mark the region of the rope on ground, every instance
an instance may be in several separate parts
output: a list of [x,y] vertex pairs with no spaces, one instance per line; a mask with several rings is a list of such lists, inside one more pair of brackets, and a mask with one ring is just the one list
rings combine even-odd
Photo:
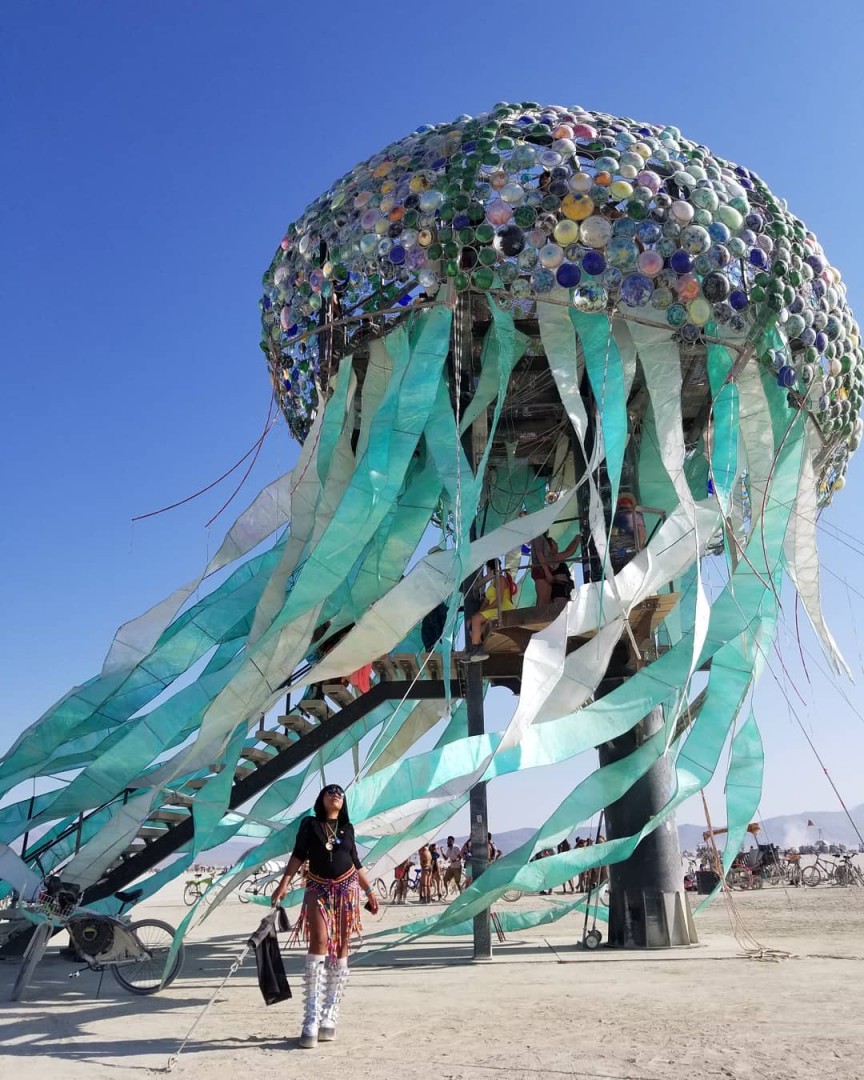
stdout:
[[716,871],[720,878],[721,893],[724,899],[732,933],[736,941],[747,959],[768,962],[777,962],[790,958],[794,955],[787,951],[773,948],[763,945],[748,928],[733,898],[732,891],[727,882],[723,869],[722,861],[718,848],[705,794],[703,789],[701,796],[709,832],[709,840]]
[[217,996],[224,987],[228,980],[241,966],[251,950],[251,945],[247,944],[240,955],[234,960],[224,978],[214,991],[210,998],[193,1022],[186,1035],[175,1053],[170,1056],[163,1071],[168,1072],[172,1071],[180,1055],[188,1043],[197,1027],[214,1003]]

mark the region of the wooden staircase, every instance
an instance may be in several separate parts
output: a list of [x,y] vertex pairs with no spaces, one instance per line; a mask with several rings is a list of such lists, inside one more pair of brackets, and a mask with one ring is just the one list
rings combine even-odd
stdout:
[[[440,679],[422,677],[411,683],[425,658],[401,657],[391,670],[400,678],[382,679],[365,694],[359,694],[340,683],[326,683],[321,688],[324,697],[302,698],[288,714],[277,718],[278,728],[255,730],[242,751],[234,774],[227,810],[235,809],[265,790],[269,785],[315,753],[382,702],[394,699],[445,699],[445,685]],[[84,903],[92,903],[123,888],[191,840],[194,830],[191,810],[195,795],[225,766],[215,762],[205,775],[192,776],[167,795],[162,803],[142,824],[132,844],[95,884],[85,891]],[[461,687],[454,678],[449,687],[451,697],[461,697]]]

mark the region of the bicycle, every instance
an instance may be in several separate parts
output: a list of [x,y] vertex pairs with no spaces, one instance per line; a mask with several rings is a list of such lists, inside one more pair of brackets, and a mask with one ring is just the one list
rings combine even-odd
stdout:
[[780,861],[779,865],[784,876],[785,882],[795,887],[799,887],[803,884],[802,877],[801,857],[798,852],[790,851]]
[[405,897],[402,902],[407,898],[407,891],[417,893],[419,889],[421,876],[420,867],[412,864],[404,878],[394,880],[390,885],[389,890],[385,895],[389,897],[389,902],[394,904],[399,902],[399,886],[404,882],[407,890]]
[[253,897],[259,896],[268,897],[274,892],[281,877],[281,871],[254,874],[243,880],[237,889],[238,898],[241,903],[249,903]]
[[811,887],[815,887],[821,883],[824,879],[826,883],[830,883],[835,878],[836,865],[828,862],[823,862],[820,856],[817,855],[816,862],[806,867],[802,868],[801,875],[801,879],[804,885]]
[[[76,886],[64,883],[57,878],[48,878],[35,902],[18,904],[12,909],[19,917],[35,924],[12,991],[11,1000],[17,1001],[21,999],[52,935],[59,930],[67,930],[72,947],[86,968],[98,972],[110,969],[117,982],[128,992],[139,995],[150,995],[171,984],[179,974],[184,960],[184,946],[180,945],[169,971],[163,974],[175,933],[174,928],[161,920],[145,919],[134,922],[123,914],[123,909],[143,896],[143,889],[113,894],[122,903],[118,915],[112,916],[77,907],[82,891]],[[82,967],[71,974],[70,978],[79,976]]]
[[208,876],[201,876],[191,879],[187,879],[183,895],[184,903],[188,906],[193,906],[199,898],[206,897],[207,892],[213,884],[213,875]]
[[844,886],[854,885],[864,887],[864,874],[860,868],[853,862],[854,856],[850,854],[841,855],[842,862],[836,865],[834,872],[834,879],[836,884]]

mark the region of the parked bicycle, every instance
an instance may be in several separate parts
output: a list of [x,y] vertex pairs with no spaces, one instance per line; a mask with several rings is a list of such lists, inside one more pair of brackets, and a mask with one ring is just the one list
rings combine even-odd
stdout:
[[184,890],[183,898],[186,905],[192,907],[200,898],[205,897],[206,903],[206,895],[213,883],[213,875],[199,875],[194,878],[187,879]]
[[821,856],[817,856],[816,862],[806,867],[803,867],[801,871],[801,879],[804,885],[814,887],[823,882],[829,883],[835,879],[836,864],[823,860]]
[[269,872],[255,873],[241,882],[237,889],[238,900],[242,903],[249,903],[255,896],[269,897],[275,889],[281,878],[281,871]]
[[[419,890],[421,875],[420,867],[416,865],[412,864],[404,877],[393,881],[385,895],[389,895],[389,903],[395,903],[399,902],[400,889],[400,884],[404,884],[405,890],[403,901],[407,898],[408,893],[417,893]],[[375,887],[378,889],[377,880],[377,878]]]
[[173,982],[182,968],[185,950],[180,946],[169,971],[165,973],[166,964],[175,933],[174,928],[161,920],[145,919],[134,922],[123,914],[123,909],[143,896],[143,889],[113,894],[122,903],[118,916],[113,916],[78,907],[81,893],[79,888],[54,877],[46,880],[36,901],[16,905],[4,914],[9,918],[13,913],[36,924],[24,954],[11,996],[14,1001],[21,1000],[52,935],[59,930],[67,930],[72,948],[84,965],[68,977],[75,977],[86,968],[99,972],[110,970],[118,983],[129,992],[140,995],[152,994]]
[[840,856],[841,860],[835,867],[834,872],[834,879],[836,884],[844,886],[852,885],[857,886],[864,887],[864,874],[860,868],[854,863],[854,856],[851,854],[844,854]]

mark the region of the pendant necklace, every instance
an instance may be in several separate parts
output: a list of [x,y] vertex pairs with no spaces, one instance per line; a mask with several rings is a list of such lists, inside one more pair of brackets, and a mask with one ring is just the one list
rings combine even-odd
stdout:
[[324,823],[327,840],[325,844],[325,848],[328,852],[332,852],[334,848],[334,843],[336,839],[336,831],[329,826],[328,822],[325,821]]

